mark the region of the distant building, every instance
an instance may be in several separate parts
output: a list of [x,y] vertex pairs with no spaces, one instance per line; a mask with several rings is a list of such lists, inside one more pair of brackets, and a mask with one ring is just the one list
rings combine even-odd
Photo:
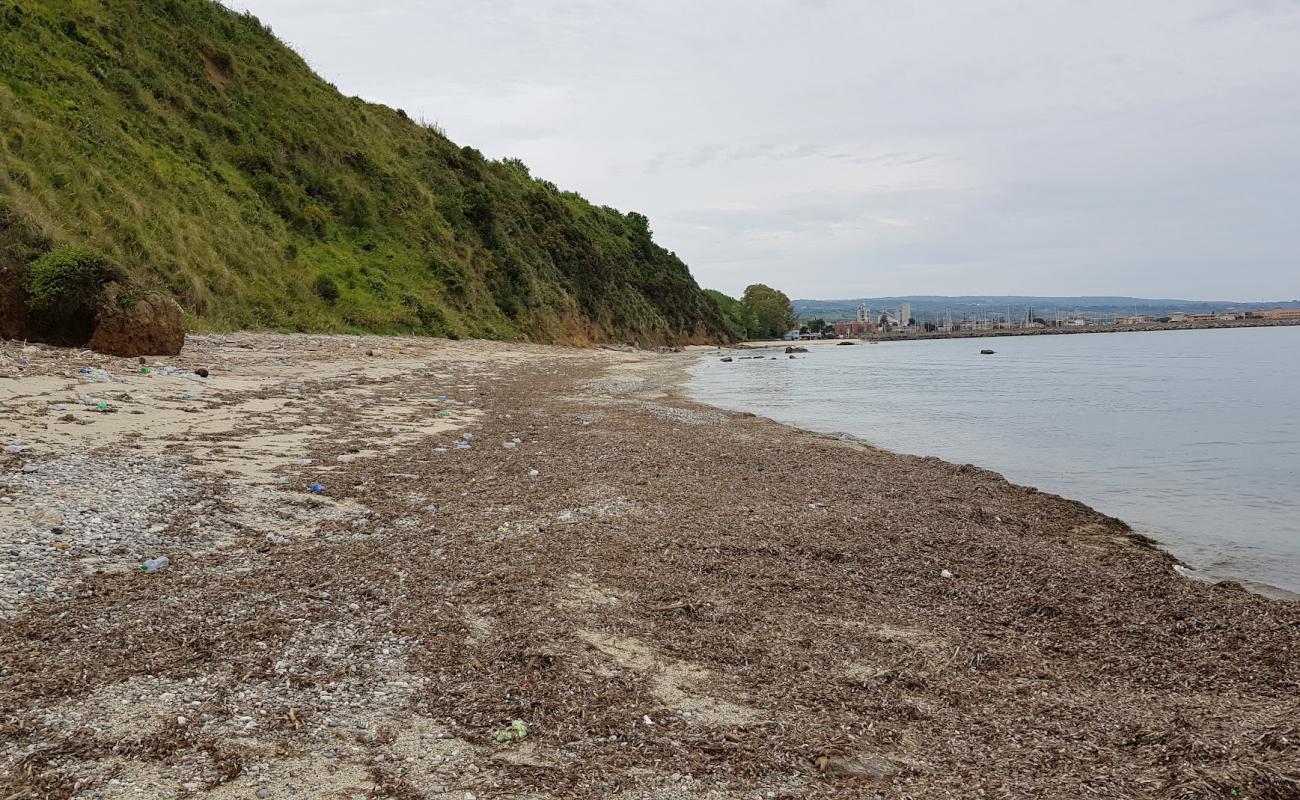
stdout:
[[899,323],[904,326],[909,326],[911,318],[911,304],[906,302],[901,304],[901,307]]
[[864,304],[859,304],[857,308],[857,313],[856,322],[870,322],[870,309]]
[[877,324],[867,321],[853,321],[849,322],[838,322],[833,324],[836,336],[842,338],[846,337],[859,338],[867,335],[875,331],[877,327]]
[[1245,312],[1244,316],[1248,319],[1289,320],[1300,320],[1300,308],[1278,308],[1266,310],[1250,311]]

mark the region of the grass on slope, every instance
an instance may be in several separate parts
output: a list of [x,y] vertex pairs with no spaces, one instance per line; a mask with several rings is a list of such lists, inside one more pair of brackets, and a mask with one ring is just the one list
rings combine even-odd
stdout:
[[207,0],[0,0],[0,219],[19,219],[52,241],[89,246],[105,253],[138,280],[170,290],[198,328],[262,327],[295,330],[400,332],[562,341],[621,339],[663,343],[728,336],[715,302],[701,292],[682,261],[653,242],[646,217],[596,205],[536,178],[518,160],[492,161],[389,108],[340,95],[252,16],[237,14]]

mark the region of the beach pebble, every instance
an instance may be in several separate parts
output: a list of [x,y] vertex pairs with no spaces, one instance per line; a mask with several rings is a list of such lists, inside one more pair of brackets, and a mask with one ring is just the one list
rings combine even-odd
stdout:
[[39,509],[32,516],[32,521],[34,526],[40,528],[57,528],[63,525],[64,519],[62,514],[55,510],[51,509]]

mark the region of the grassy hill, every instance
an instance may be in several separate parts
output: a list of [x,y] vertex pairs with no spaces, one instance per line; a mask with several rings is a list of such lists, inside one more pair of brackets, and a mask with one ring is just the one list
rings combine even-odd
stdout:
[[577,342],[615,339],[648,343],[727,338],[716,303],[701,291],[681,260],[654,242],[645,216],[596,205],[532,176],[521,161],[493,161],[388,107],[339,94],[253,16],[237,14],[207,0],[0,0],[0,263],[11,274],[43,249],[63,243],[94,247],[147,286],[165,289],[182,304],[191,327],[393,332]]

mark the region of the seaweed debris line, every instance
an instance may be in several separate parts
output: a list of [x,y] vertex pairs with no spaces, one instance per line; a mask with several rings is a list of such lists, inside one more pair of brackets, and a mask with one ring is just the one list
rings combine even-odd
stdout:
[[565,349],[503,343],[246,334],[190,337],[179,355],[139,362],[10,341],[0,351],[0,714],[0,797],[278,797],[787,798],[820,797],[1300,797],[1300,613],[1295,605],[1178,577],[1171,560],[1111,517],[976,468],[887,452],[682,400],[675,383],[695,355]]

